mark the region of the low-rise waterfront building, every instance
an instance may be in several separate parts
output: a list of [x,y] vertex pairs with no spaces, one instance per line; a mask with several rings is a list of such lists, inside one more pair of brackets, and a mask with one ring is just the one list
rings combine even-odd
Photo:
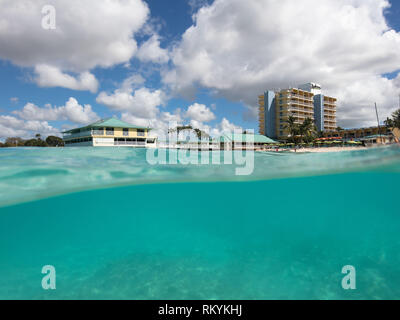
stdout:
[[333,137],[340,137],[345,140],[348,140],[364,138],[368,136],[381,135],[392,135],[392,129],[385,126],[379,127],[375,127],[357,128],[343,129],[326,132],[323,133],[323,136],[328,138]]
[[379,127],[375,127],[357,128],[336,130],[331,132],[325,132],[324,135],[325,138],[339,138],[345,141],[354,140],[363,142],[367,145],[380,144],[387,144],[398,143],[399,139],[398,134],[400,133],[398,128],[390,128],[386,126]]
[[252,134],[248,134],[244,133],[244,134],[231,133],[229,134],[224,134],[217,139],[217,143],[219,144],[220,149],[229,150],[253,150],[262,149],[269,145],[274,145],[279,143],[263,135]]
[[378,144],[384,145],[387,144],[392,144],[396,142],[396,140],[394,136],[392,135],[371,135],[373,136],[368,136],[360,139],[366,146],[370,146]]
[[84,127],[74,129],[63,132],[63,139],[66,147],[90,146],[99,147],[123,146],[124,147],[155,147],[157,138],[149,136],[151,129],[132,125],[123,121],[113,118],[108,118],[110,119],[101,120]]

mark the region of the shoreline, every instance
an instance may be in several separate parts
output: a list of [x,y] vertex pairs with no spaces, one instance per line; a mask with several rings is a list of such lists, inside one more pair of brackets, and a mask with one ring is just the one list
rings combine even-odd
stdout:
[[289,152],[294,153],[324,153],[335,152],[356,151],[386,148],[395,145],[399,145],[397,144],[388,144],[384,145],[379,145],[360,147],[361,146],[345,147],[331,147],[307,148],[297,149],[296,151],[293,149],[288,150]]
[[340,152],[350,151],[365,150],[373,148],[371,147],[331,147],[327,148],[305,148],[294,150],[295,149],[288,150],[292,153],[321,153]]

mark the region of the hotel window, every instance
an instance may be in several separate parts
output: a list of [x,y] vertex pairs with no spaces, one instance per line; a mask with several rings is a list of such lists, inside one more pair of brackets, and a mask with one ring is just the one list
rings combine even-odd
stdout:
[[128,128],[124,128],[123,131],[123,136],[129,136],[129,129]]
[[141,129],[137,129],[137,136],[145,136],[145,130]]
[[106,128],[106,135],[108,135],[113,136],[114,134],[114,128]]

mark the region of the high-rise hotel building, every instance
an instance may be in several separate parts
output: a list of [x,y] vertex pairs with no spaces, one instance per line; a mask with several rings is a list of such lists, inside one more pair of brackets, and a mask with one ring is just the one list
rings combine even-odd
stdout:
[[289,133],[286,127],[288,117],[292,115],[298,124],[303,123],[306,118],[310,118],[315,121],[318,131],[333,131],[337,129],[336,118],[336,105],[337,99],[323,95],[319,85],[312,83],[308,83],[297,88],[285,89],[277,91],[266,91],[263,95],[259,96],[259,130],[260,134],[277,139],[284,139],[288,137]]

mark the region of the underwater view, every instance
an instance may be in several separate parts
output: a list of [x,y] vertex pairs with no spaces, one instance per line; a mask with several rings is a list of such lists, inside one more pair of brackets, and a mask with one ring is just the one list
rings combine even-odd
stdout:
[[[258,152],[254,154],[254,169],[250,175],[235,175],[236,164],[148,164],[147,150],[130,148],[9,148],[0,150],[0,299],[239,299],[400,299],[400,212],[399,207],[400,147],[391,147],[332,153],[294,153]],[[343,290],[342,285],[342,267],[352,265],[357,271],[357,290]],[[42,266],[53,265],[57,273],[57,290],[42,289]],[[169,150],[166,155],[173,157],[177,150]]]

